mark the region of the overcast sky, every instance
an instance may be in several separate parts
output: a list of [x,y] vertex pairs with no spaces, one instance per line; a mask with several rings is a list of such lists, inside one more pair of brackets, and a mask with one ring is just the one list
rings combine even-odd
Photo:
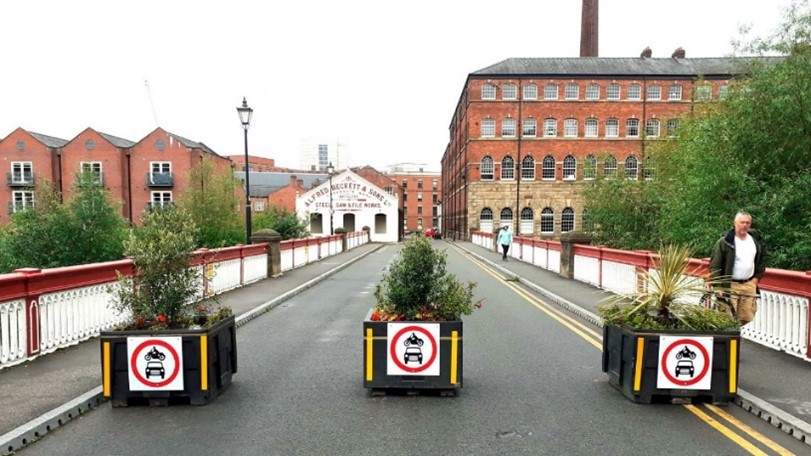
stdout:
[[[468,74],[511,57],[577,57],[579,53],[581,0],[511,0],[412,0],[405,2],[353,0],[231,1],[185,0],[1,0],[0,46],[3,68],[0,74],[0,139],[18,128],[70,140],[87,127],[137,142],[158,126],[183,137],[206,144],[221,155],[244,154],[243,135],[236,110],[244,95],[255,113],[249,135],[249,154],[276,159],[277,165],[298,168],[300,139],[311,137],[343,138],[351,147],[353,165],[370,165],[379,169],[400,162],[421,163],[437,170],[449,138],[448,126]],[[655,57],[668,57],[680,45],[689,57],[729,56],[740,26],[750,25],[754,36],[766,36],[775,29],[789,0],[600,0],[599,52],[602,57],[636,57],[649,45]]]

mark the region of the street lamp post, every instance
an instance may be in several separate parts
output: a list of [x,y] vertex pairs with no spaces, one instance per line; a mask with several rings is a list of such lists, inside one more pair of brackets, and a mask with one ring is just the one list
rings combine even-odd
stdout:
[[236,108],[238,112],[244,133],[244,147],[245,159],[244,163],[245,177],[246,214],[246,244],[251,244],[251,212],[250,189],[250,183],[249,174],[250,170],[248,152],[248,130],[250,125],[253,109],[248,106],[245,96],[243,99],[242,106]]
[[327,169],[329,176],[329,188],[330,210],[330,231],[331,235],[334,235],[333,215],[334,215],[333,203],[332,192],[332,175],[335,169],[332,163],[330,161]]

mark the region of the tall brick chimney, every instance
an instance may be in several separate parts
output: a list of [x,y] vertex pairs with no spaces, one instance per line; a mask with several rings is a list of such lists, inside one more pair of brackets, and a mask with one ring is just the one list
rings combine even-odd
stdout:
[[598,57],[598,18],[599,0],[583,0],[582,7],[581,32],[580,57]]

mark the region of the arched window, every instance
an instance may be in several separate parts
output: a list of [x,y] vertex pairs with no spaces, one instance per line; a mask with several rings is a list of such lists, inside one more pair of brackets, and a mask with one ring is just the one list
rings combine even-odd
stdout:
[[513,232],[514,231],[513,226],[513,212],[511,208],[506,207],[502,209],[500,216],[500,226],[509,226]]
[[521,210],[521,214],[520,233],[523,235],[532,235],[534,230],[533,224],[534,224],[533,217],[534,219],[534,214],[532,208],[526,207]]
[[628,86],[627,91],[627,99],[630,100],[640,100],[641,98],[641,86],[638,84],[632,84]]
[[522,163],[521,180],[535,180],[535,162],[532,156],[528,155],[522,159]]
[[586,90],[586,100],[599,100],[600,96],[600,86],[597,84],[588,84]]
[[513,180],[515,177],[515,163],[513,157],[507,156],[502,159],[501,178],[503,180]]
[[544,100],[554,100],[558,99],[558,88],[557,84],[551,83],[545,85],[544,90]]
[[565,91],[564,95],[566,100],[575,100],[579,99],[579,86],[575,83],[570,83],[565,86]]
[[517,86],[514,84],[506,84],[502,86],[502,99],[507,100],[515,100],[517,97]]
[[482,87],[482,100],[496,100],[496,89],[495,85],[491,84],[484,84]]
[[537,123],[536,119],[528,118],[523,121],[522,134],[523,137],[535,137],[537,134]]
[[572,118],[568,118],[564,120],[564,137],[578,137],[578,123],[577,119]]
[[561,220],[561,232],[563,233],[573,231],[575,227],[575,216],[574,211],[571,207],[567,207],[562,211]]
[[480,230],[484,232],[491,233],[493,232],[493,211],[489,208],[483,208],[480,213]]
[[619,123],[618,119],[611,118],[606,120],[605,125],[605,137],[614,138],[619,137]]
[[594,118],[590,118],[585,121],[585,127],[584,136],[586,137],[593,138],[598,137],[599,121]]
[[523,87],[523,100],[537,100],[538,96],[538,89],[537,85],[533,84],[528,84]]
[[582,223],[581,221],[582,230],[588,232],[593,232],[594,228],[593,223],[589,214],[588,210],[585,208],[583,209],[582,218]]
[[555,159],[551,155],[547,155],[543,160],[542,165],[542,180],[555,180]]
[[627,119],[626,124],[626,137],[639,137],[639,119],[630,118],[632,119]]
[[551,208],[547,207],[542,210],[541,215],[541,219],[540,226],[542,234],[550,234],[554,232],[554,212]]
[[543,137],[557,137],[557,123],[556,119],[552,118],[548,118],[544,120],[544,128]]
[[604,172],[605,177],[609,178],[611,177],[615,177],[617,173],[617,159],[612,155],[610,155],[605,159]]
[[634,156],[628,156],[625,161],[625,177],[628,179],[637,179],[638,171],[638,159]]
[[488,156],[486,156],[482,159],[480,171],[482,181],[483,180],[494,180],[494,162],[492,158]]
[[568,156],[564,158],[563,165],[563,180],[572,180],[576,179],[576,159],[572,155],[568,155]]
[[592,155],[588,155],[585,160],[583,172],[583,177],[587,180],[592,180],[596,178],[597,174],[597,162],[596,158]]

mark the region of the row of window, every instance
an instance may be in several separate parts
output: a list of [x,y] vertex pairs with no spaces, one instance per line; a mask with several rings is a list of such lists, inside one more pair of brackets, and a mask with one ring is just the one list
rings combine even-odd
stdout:
[[[34,192],[29,190],[12,191],[12,199],[9,203],[9,213],[12,213],[25,210],[33,209],[35,204],[34,197]],[[173,196],[171,191],[152,191],[149,204],[149,208],[169,206],[173,204]]]
[[[664,100],[663,96],[666,92],[668,101],[681,101],[683,97],[683,85],[675,83],[666,87],[656,84],[648,85],[645,90],[645,100],[652,101]],[[563,85],[563,100],[580,100],[580,85],[572,82]],[[556,83],[548,83],[543,86],[543,100],[560,100],[560,85]],[[603,89],[598,83],[588,83],[585,88],[585,100],[601,100]],[[712,99],[713,93],[713,87],[707,83],[695,87],[695,98],[700,101],[708,101]],[[642,85],[634,83],[629,85],[625,88],[625,100],[642,101]],[[501,84],[501,100],[517,100],[518,86],[512,83]],[[539,86],[531,83],[523,85],[522,92],[522,100],[539,100]],[[617,83],[610,83],[605,88],[605,100],[621,100],[621,86]],[[481,100],[496,100],[498,86],[488,83],[482,86]],[[718,99],[725,99],[728,94],[728,85],[723,85],[718,88]]]
[[[23,183],[33,177],[33,162],[11,162],[11,177],[13,182],[18,183]],[[80,163],[81,171],[97,175],[101,175],[102,171],[102,162],[92,161],[84,161]],[[150,162],[150,169],[153,174],[171,173],[171,162]]]
[[[433,178],[432,183],[432,189],[437,191],[438,187],[438,180]],[[423,189],[423,180],[418,178],[417,183],[417,189]],[[407,190],[408,186],[408,180],[403,178],[402,183],[402,188]]]
[[[555,223],[555,213],[553,209],[549,207],[544,207],[540,213],[540,234],[550,234],[554,233]],[[576,227],[574,210],[570,207],[565,207],[560,215],[560,230],[562,233],[574,231]],[[526,207],[521,210],[520,219],[520,233],[534,233],[534,211],[531,207]],[[479,219],[480,223],[480,230],[488,232],[493,231],[493,211],[489,208],[485,208],[480,211]],[[513,225],[513,210],[510,208],[503,208],[500,213],[500,226]],[[586,215],[585,210],[583,216],[584,220],[583,224],[588,225],[585,221]]]
[[[541,180],[556,180],[556,159],[550,155],[546,155],[541,162]],[[534,180],[536,176],[536,162],[533,156],[527,155],[521,161],[521,180]],[[574,180],[577,176],[577,160],[573,155],[568,155],[563,159],[562,174],[563,180]],[[500,163],[500,180],[515,180],[515,160],[510,156],[505,156]],[[495,161],[489,156],[485,156],[480,163],[480,180],[495,180]],[[634,155],[627,157],[623,163],[624,176],[629,179],[637,179],[640,166],[639,161]],[[589,155],[584,159],[583,170],[583,178],[588,180],[597,178],[598,160],[594,155]],[[606,177],[617,177],[618,161],[613,155],[608,155],[603,162],[603,172]],[[644,168],[644,177],[650,180],[653,176],[653,170],[649,168]]]
[[[436,193],[432,194],[432,204],[437,204],[438,202],[438,196]],[[423,201],[423,194],[424,193],[421,192],[417,193],[417,201]],[[404,192],[403,197],[403,201],[408,201],[408,194]]]
[[[579,138],[580,131],[578,119],[568,118],[563,120],[563,138]],[[604,124],[604,137],[611,138],[620,138],[620,120],[615,118],[608,118]],[[647,138],[659,138],[661,133],[661,120],[657,118],[652,118],[645,121],[645,134]],[[589,118],[584,121],[583,137],[590,138],[597,138],[599,134],[599,120],[595,118]],[[501,121],[501,137],[516,137],[517,127],[517,120],[513,118],[506,118]],[[553,137],[558,137],[558,120],[554,118],[548,118],[543,121],[542,137],[548,138]],[[630,118],[625,121],[625,137],[637,139],[640,135],[640,119]],[[491,118],[481,120],[481,137],[488,138],[496,136],[496,120]],[[523,137],[537,137],[537,120],[533,118],[528,118],[523,121],[521,131]],[[674,136],[678,125],[678,119],[667,119],[665,132],[668,137]]]

